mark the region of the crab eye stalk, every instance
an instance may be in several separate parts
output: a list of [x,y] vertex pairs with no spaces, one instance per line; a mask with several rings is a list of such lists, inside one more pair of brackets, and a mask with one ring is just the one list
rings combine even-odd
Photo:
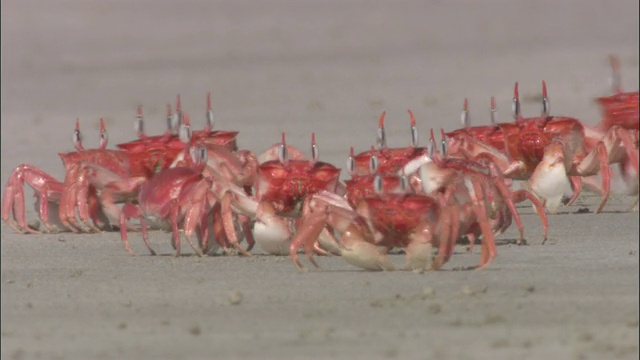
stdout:
[[521,109],[519,97],[518,87],[518,83],[516,81],[514,89],[514,96],[512,102],[512,110],[514,119],[516,119],[520,118],[521,114]]
[[416,147],[418,146],[419,138],[419,136],[418,131],[416,125],[415,117],[412,111],[409,109],[408,111],[410,116],[411,124],[410,122],[411,142],[411,146],[415,148]]
[[81,150],[83,149],[82,142],[82,134],[80,130],[79,123],[79,119],[76,119],[76,127],[72,135],[72,140],[77,150]]
[[379,126],[377,130],[377,138],[376,142],[378,147],[382,148],[386,147],[386,134],[384,126],[384,119],[386,115],[386,112],[382,112],[379,122]]
[[197,149],[198,163],[206,163],[208,159],[208,153],[206,148],[204,145],[200,145]]
[[346,162],[348,174],[349,173],[352,177],[355,173],[355,167],[354,150],[352,146],[350,149],[350,154],[347,159]]
[[470,120],[469,111],[468,100],[469,99],[465,98],[463,108],[463,110],[461,114],[461,122],[464,128],[466,128],[470,127]]
[[99,146],[101,149],[105,149],[107,145],[108,141],[108,135],[103,118],[100,118],[100,128],[101,126],[100,133],[100,139]]
[[448,139],[444,132],[445,131],[441,129],[441,146],[442,156],[445,157],[448,155]]
[[433,127],[431,130],[430,128],[430,134],[429,143],[427,148],[428,150],[428,154],[430,158],[433,158],[434,155],[436,150],[436,144]]
[[214,117],[212,109],[211,100],[211,93],[209,92],[207,96],[207,102],[206,121],[205,127],[208,133],[210,131],[214,128]]
[[400,177],[400,187],[402,191],[402,192],[406,192],[409,188],[409,180],[407,176],[403,173]]
[[427,147],[427,153],[429,157],[429,158],[433,158],[434,154],[434,143],[432,139],[430,139],[428,144]]
[[317,162],[319,158],[319,150],[315,137],[315,133],[312,133],[311,146],[311,148],[312,158],[314,162]]
[[185,144],[189,144],[190,143],[192,138],[192,134],[190,126],[190,122],[187,115],[184,123],[180,125],[179,132],[179,137],[181,141]]
[[546,83],[543,79],[542,84],[542,116],[544,117],[548,117],[550,113],[550,108],[549,99],[547,94],[547,90]]
[[490,114],[491,124],[495,126],[496,124],[497,126],[496,115],[497,111],[496,106],[496,102],[495,97],[492,96],[491,98],[490,107]]
[[167,132],[171,134],[172,133],[174,128],[173,125],[173,115],[172,111],[171,104],[167,104],[166,125],[167,123]]
[[622,93],[621,83],[621,79],[619,67],[619,60],[617,56],[611,55],[609,59],[612,71],[609,80],[610,86],[614,94]]
[[382,178],[380,175],[376,175],[373,180],[374,192],[378,194],[381,194],[383,191],[383,183]]
[[278,158],[281,164],[284,164],[288,162],[288,151],[286,145],[285,134],[283,131],[282,136],[282,142],[279,144],[278,149]]
[[370,158],[369,165],[369,169],[371,174],[374,174],[378,172],[379,166],[379,160],[377,156],[378,155],[372,154]]
[[181,99],[180,94],[177,95],[176,106],[176,110],[172,117],[171,123],[172,133],[176,132],[175,131],[174,129],[178,129],[179,133],[184,120],[181,107]]
[[142,107],[143,106],[139,105],[137,111],[137,115],[134,124],[134,128],[139,138],[141,138],[145,136],[144,125],[143,115],[142,111]]

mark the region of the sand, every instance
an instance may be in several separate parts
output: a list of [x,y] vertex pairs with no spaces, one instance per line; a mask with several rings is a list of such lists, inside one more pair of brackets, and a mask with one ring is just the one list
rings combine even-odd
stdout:
[[[591,125],[600,119],[593,97],[608,94],[608,55],[614,53],[621,57],[623,88],[638,89],[638,1],[400,1],[378,4],[368,1],[183,1],[2,1],[1,180],[5,185],[13,169],[23,163],[32,164],[60,179],[64,175],[57,152],[71,151],[74,120],[80,118],[86,147],[97,145],[100,116],[106,119],[111,144],[132,140],[136,105],[143,103],[150,135],[164,132],[164,105],[180,93],[198,128],[203,124],[206,93],[211,90],[218,129],[240,130],[239,145],[258,153],[277,141],[284,130],[290,143],[307,151],[311,132],[316,133],[322,159],[343,167],[350,145],[363,152],[373,144],[378,116],[386,109],[389,145],[402,146],[409,143],[407,108],[415,112],[423,143],[429,128],[458,128],[463,98],[469,97],[473,123],[488,123],[489,96],[496,95],[500,119],[508,120],[513,83],[519,80],[525,116],[539,114],[540,80],[548,81],[552,114],[574,116]],[[478,248],[470,255],[462,244],[441,272],[364,272],[335,257],[317,258],[323,268],[300,274],[288,258],[262,255],[258,248],[251,258],[228,256],[195,257],[185,248],[185,256],[173,258],[168,233],[152,232],[152,244],[162,256],[149,257],[138,234],[131,234],[136,257],[124,252],[118,233],[19,235],[2,224],[1,256],[2,359],[229,359],[240,358],[557,359],[638,359],[639,215],[627,211],[633,197],[614,195],[602,214],[594,214],[599,198],[588,194],[550,218],[550,241],[541,246],[542,227],[528,205],[520,208],[530,246],[515,246],[516,227],[499,236],[498,258],[483,271],[462,270],[479,262]],[[28,191],[28,218],[36,218]],[[400,266],[403,255],[392,255],[392,261]]]

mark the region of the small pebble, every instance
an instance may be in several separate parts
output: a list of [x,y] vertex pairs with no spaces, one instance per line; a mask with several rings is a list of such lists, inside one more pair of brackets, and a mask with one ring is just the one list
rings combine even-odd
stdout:
[[529,293],[533,293],[535,290],[535,286],[531,285],[529,285],[525,287],[524,290]]
[[442,308],[440,304],[432,304],[428,306],[427,312],[430,314],[437,314],[441,312],[442,310]]
[[493,324],[505,322],[505,318],[500,315],[490,315],[486,317],[484,323],[487,324]]
[[201,329],[199,325],[195,325],[191,327],[189,331],[191,335],[197,336],[201,334]]
[[118,329],[123,330],[127,328],[127,324],[126,322],[122,322],[118,324]]
[[436,294],[436,290],[431,287],[425,287],[423,290],[422,295],[423,299],[432,298],[434,298]]
[[593,336],[591,333],[587,332],[584,332],[579,335],[579,340],[585,342],[590,342],[592,339],[593,341]]
[[239,291],[231,291],[230,293],[229,291],[228,298],[229,304],[234,305],[239,305],[243,300],[243,294]]
[[66,241],[64,236],[60,235],[58,238],[59,243],[60,242],[64,242]]
[[486,293],[488,287],[485,285],[478,288],[472,288],[469,286],[464,286],[461,291],[462,295],[472,296],[481,293]]

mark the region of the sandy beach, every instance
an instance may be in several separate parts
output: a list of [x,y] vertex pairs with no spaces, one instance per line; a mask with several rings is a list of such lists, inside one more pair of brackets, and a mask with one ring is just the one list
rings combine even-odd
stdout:
[[[523,115],[539,115],[540,80],[548,82],[552,114],[572,116],[592,125],[601,119],[593,98],[609,94],[609,54],[620,56],[623,89],[636,90],[639,79],[638,1],[411,1],[379,2],[367,1],[26,1],[8,0],[1,3],[1,180],[3,187],[18,164],[33,164],[60,180],[65,176],[58,153],[72,151],[74,120],[79,117],[86,147],[98,146],[100,116],[105,119],[111,145],[135,139],[133,124],[137,105],[144,105],[147,134],[163,133],[165,105],[179,93],[196,129],[204,126],[205,96],[211,91],[217,129],[239,130],[238,146],[259,153],[278,141],[285,130],[289,143],[309,153],[310,136],[315,131],[321,159],[343,168],[351,146],[362,152],[374,144],[378,116],[386,110],[389,146],[410,144],[408,108],[414,111],[423,144],[430,128],[458,129],[463,100],[468,97],[473,124],[489,123],[489,97],[496,96],[499,120],[508,121],[514,82],[519,81]],[[2,223],[1,248],[1,359],[584,359],[637,359],[639,355],[639,213],[628,211],[634,197],[614,194],[601,214],[594,213],[601,198],[587,192],[574,203],[549,216],[549,241],[542,246],[542,225],[529,205],[519,206],[529,246],[517,246],[515,225],[498,237],[498,257],[486,270],[462,270],[479,262],[479,248],[470,253],[459,244],[450,263],[438,272],[367,272],[351,266],[338,257],[318,257],[321,269],[300,274],[288,257],[267,256],[257,247],[252,257],[226,256],[197,257],[184,245],[184,256],[174,258],[169,233],[152,231],[150,241],[160,256],[149,256],[139,234],[130,234],[136,257],[125,252],[118,233],[20,235]],[[28,219],[37,219],[29,189],[27,198]],[[400,267],[404,255],[396,254],[390,259]]]

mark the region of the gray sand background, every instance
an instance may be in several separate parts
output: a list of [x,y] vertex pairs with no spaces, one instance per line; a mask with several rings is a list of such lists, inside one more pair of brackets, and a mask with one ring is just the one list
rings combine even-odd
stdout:
[[[519,80],[525,116],[539,114],[537,98],[543,78],[549,85],[552,113],[575,116],[592,125],[600,119],[592,97],[608,94],[608,54],[620,55],[624,89],[638,89],[638,1],[625,1],[360,1],[2,1],[1,178],[3,186],[16,166],[28,162],[61,179],[64,173],[57,152],[72,151],[71,136],[76,116],[80,118],[87,147],[98,143],[99,117],[106,119],[111,144],[132,140],[136,105],[144,104],[148,133],[159,134],[164,130],[164,105],[179,93],[197,125],[203,124],[205,93],[212,91],[218,129],[240,130],[239,145],[258,153],[277,141],[284,130],[291,144],[307,150],[311,131],[316,132],[322,159],[342,167],[351,145],[361,152],[373,144],[378,115],[387,110],[388,141],[393,147],[409,144],[407,108],[415,111],[423,142],[430,127],[458,128],[462,100],[468,96],[474,122],[487,124],[489,96],[496,95],[501,119],[508,120],[513,83]],[[541,226],[529,206],[521,207],[530,246],[514,246],[515,227],[499,237],[498,259],[485,271],[457,271],[480,260],[460,245],[451,263],[440,272],[364,272],[345,263],[338,257],[318,258],[323,270],[300,274],[288,258],[256,254],[252,258],[173,256],[168,233],[152,232],[152,244],[163,256],[149,257],[138,234],[131,235],[136,257],[126,254],[117,233],[18,235],[3,224],[1,261],[2,359],[231,359],[235,358],[560,359],[638,359],[638,214],[626,212],[633,198],[614,196],[602,215],[593,213],[599,198],[585,195],[575,204],[550,217],[550,241],[540,246]],[[28,196],[29,217],[36,217]],[[402,255],[394,255],[393,262],[402,264]],[[592,212],[577,214],[584,207]]]

